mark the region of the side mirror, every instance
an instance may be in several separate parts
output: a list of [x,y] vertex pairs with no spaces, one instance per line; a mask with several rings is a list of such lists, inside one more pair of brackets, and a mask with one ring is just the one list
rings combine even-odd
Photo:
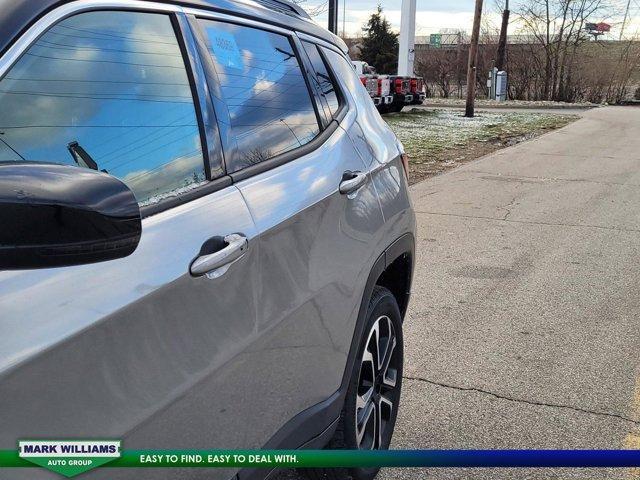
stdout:
[[0,270],[32,269],[80,265],[126,257],[135,251],[141,236],[141,219],[139,207],[134,195],[124,183],[110,175],[92,170],[73,166],[26,162],[1,162],[0,167]]

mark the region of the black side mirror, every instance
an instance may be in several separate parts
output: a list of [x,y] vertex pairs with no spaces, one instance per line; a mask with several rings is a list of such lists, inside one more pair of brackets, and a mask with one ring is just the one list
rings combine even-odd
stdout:
[[135,251],[141,236],[141,219],[139,207],[134,195],[124,183],[108,174],[74,166],[25,162],[2,162],[0,166],[0,270],[46,268],[67,266],[91,263],[126,257]]

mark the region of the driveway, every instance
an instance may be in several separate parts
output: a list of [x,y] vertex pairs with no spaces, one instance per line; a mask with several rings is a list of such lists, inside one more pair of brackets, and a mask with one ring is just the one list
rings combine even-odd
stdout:
[[[412,187],[419,228],[416,274],[405,333],[407,355],[402,403],[393,448],[506,448],[593,449],[640,448],[640,108],[614,107],[585,111],[583,118],[563,129],[491,155]],[[626,470],[386,470],[379,479],[413,478],[458,479],[640,478],[637,473]]]

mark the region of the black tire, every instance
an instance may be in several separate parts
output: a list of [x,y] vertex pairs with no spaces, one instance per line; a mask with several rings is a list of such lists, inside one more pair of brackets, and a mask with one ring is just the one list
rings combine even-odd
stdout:
[[[343,408],[336,431],[326,448],[331,449],[348,449],[353,450],[366,448],[384,450],[389,448],[396,421],[402,384],[403,352],[402,318],[395,298],[390,291],[383,287],[375,286],[368,307],[366,321],[351,374]],[[326,469],[299,469],[309,480],[373,480],[380,468],[328,468]],[[392,342],[395,337],[395,346],[391,350],[391,355],[388,362],[382,358],[383,368],[377,368],[376,363],[381,363],[377,356],[385,356],[375,353],[376,345],[378,352],[388,352],[387,348]],[[363,409],[357,406],[358,395],[362,401],[369,392],[373,392],[369,403]],[[379,332],[376,342],[373,339],[376,324]],[[365,360],[365,351],[372,354],[372,360]],[[366,423],[358,420],[365,417],[370,418]],[[378,423],[382,424],[382,432],[376,429]],[[371,417],[376,418],[372,427]],[[368,434],[372,428],[373,436]],[[368,407],[375,409],[372,413]],[[392,409],[388,406],[391,401]]]

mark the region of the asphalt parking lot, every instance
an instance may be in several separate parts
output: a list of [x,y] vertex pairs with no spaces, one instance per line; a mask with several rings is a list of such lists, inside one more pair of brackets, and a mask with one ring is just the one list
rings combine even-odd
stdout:
[[[599,449],[640,448],[640,234],[640,108],[608,107],[586,111],[578,121],[562,129],[496,153],[415,185],[412,189],[419,228],[417,268],[405,330],[406,365],[401,408],[392,448],[424,449],[477,449],[490,448]],[[385,470],[377,477],[384,479],[472,479],[640,478],[638,472],[627,470],[478,470],[431,469],[427,470]]]

